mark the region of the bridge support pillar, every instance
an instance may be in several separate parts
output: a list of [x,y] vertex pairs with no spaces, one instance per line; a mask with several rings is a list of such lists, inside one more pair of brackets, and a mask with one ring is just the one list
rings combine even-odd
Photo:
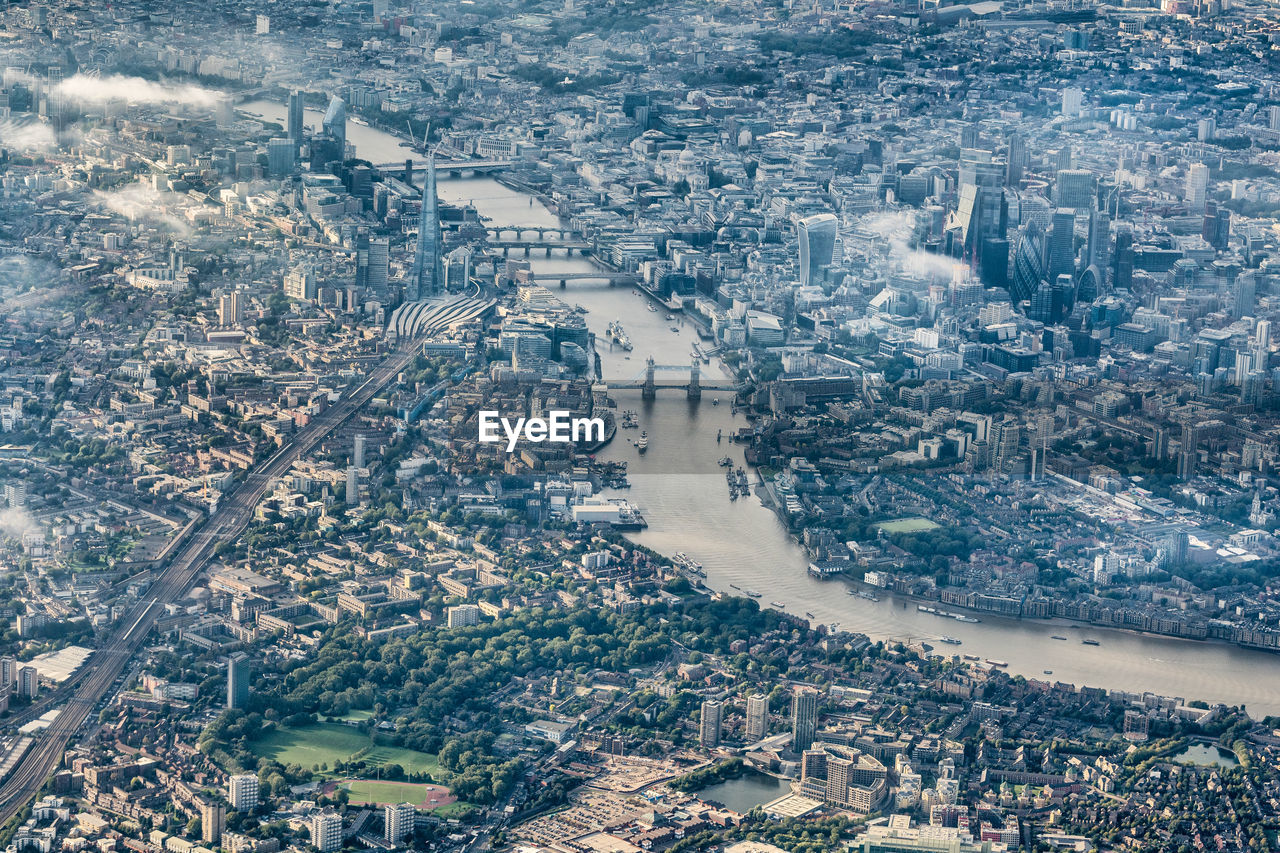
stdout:
[[529,258],[530,254],[530,247],[525,245],[524,250],[524,256]]
[[560,279],[559,285],[561,289],[563,289],[567,288],[567,280],[565,279]]
[[551,257],[552,251],[551,247],[550,246],[546,247],[545,252],[546,257]]
[[654,358],[650,357],[647,362],[646,373],[644,383],[642,387],[642,399],[651,400],[656,397],[655,368]]
[[689,400],[699,400],[701,396],[700,377],[700,365],[698,359],[694,358],[691,363],[690,380],[687,390],[687,396]]

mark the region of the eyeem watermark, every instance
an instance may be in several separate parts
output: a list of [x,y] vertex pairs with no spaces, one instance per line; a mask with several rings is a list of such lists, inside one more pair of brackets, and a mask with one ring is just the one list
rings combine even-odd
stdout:
[[480,410],[478,440],[482,443],[499,443],[506,440],[506,452],[512,453],[521,438],[533,443],[549,442],[558,443],[601,442],[605,440],[606,428],[604,420],[600,418],[573,417],[571,412],[564,410],[551,410],[548,417],[517,418],[513,422],[495,410]]

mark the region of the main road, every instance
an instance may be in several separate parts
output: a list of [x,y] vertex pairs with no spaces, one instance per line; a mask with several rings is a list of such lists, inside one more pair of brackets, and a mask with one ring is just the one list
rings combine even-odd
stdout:
[[0,788],[0,825],[14,816],[39,792],[51,772],[56,768],[68,744],[118,678],[167,605],[181,599],[220,542],[231,541],[245,529],[255,507],[275,479],[287,472],[293,463],[365,405],[414,359],[421,338],[437,329],[429,327],[386,357],[363,381],[300,430],[271,457],[257,465],[190,536],[148,590],[145,599],[138,602],[86,662],[79,682],[65,705]]

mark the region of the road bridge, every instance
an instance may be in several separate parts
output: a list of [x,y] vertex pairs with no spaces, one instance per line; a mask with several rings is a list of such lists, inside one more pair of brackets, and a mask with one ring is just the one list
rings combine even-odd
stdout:
[[543,242],[553,237],[558,241],[571,241],[579,236],[571,229],[555,226],[529,225],[508,225],[504,226],[487,226],[486,231],[499,242],[508,239],[518,241],[526,239],[526,235],[536,235],[538,242]]
[[555,251],[564,251],[570,257],[576,251],[580,254],[586,254],[592,251],[593,247],[590,243],[578,241],[503,240],[499,241],[488,241],[487,246],[493,250],[501,250],[503,257],[508,257],[512,250],[523,250],[525,256],[529,256],[534,250],[543,249],[548,257]]
[[583,273],[541,273],[527,274],[523,273],[519,276],[521,281],[546,282],[558,282],[561,288],[565,288],[570,281],[607,281],[611,286],[636,284],[639,280],[638,276],[628,273],[617,273],[605,271]]
[[[688,398],[692,400],[700,399],[702,390],[741,390],[741,384],[731,380],[716,380],[709,382],[703,382],[700,375],[701,363],[698,359],[692,359],[689,365],[673,365],[657,364],[651,356],[647,361],[644,373],[633,380],[609,381],[605,383],[609,389],[627,390],[641,389],[643,399],[654,399],[658,390],[684,390]],[[674,380],[658,380],[656,374],[660,372],[688,372],[688,381]]]
[[[460,176],[465,173],[486,174],[503,171],[512,167],[514,161],[495,159],[462,159],[446,160],[437,158],[435,162],[436,172]],[[412,184],[412,172],[424,170],[427,166],[427,160],[410,158],[400,161],[373,164],[374,168],[381,172],[402,172],[406,182]]]

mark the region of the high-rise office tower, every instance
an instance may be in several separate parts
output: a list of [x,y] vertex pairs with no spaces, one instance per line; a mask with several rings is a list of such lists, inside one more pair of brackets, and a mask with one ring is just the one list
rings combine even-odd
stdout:
[[995,470],[1001,473],[1009,473],[1017,457],[1021,436],[1021,424],[1014,418],[1008,416],[992,424],[992,446],[993,450],[992,465]]
[[1051,323],[1054,317],[1054,297],[1056,286],[1043,282],[1032,295],[1027,308],[1027,316],[1031,319],[1045,323]]
[[758,693],[750,696],[747,701],[746,708],[746,739],[748,743],[754,743],[764,738],[767,734],[768,726],[769,701],[767,694]]
[[354,255],[355,267],[355,287],[362,289],[367,288],[369,256],[369,233],[367,228],[361,227],[357,232],[355,239],[355,251]]
[[1057,276],[1063,274],[1075,276],[1075,250],[1074,235],[1075,215],[1074,210],[1067,208],[1058,208],[1052,216],[1052,228],[1049,240],[1049,261],[1047,267],[1047,275],[1050,281],[1056,281]]
[[1270,355],[1271,335],[1272,324],[1270,320],[1260,320],[1256,326],[1254,340],[1255,363],[1258,369],[1265,370],[1268,365]]
[[1201,233],[1203,238],[1212,246],[1219,251],[1225,251],[1229,245],[1231,233],[1231,211],[1224,207],[1219,207],[1214,201],[1206,201],[1205,212]]
[[1028,162],[1028,153],[1025,140],[1019,133],[1014,133],[1009,136],[1005,184],[1015,188],[1023,179]]
[[815,690],[801,688],[792,697],[792,726],[793,732],[792,751],[800,753],[810,748],[816,738],[818,718],[819,696]]
[[1204,212],[1209,178],[1209,168],[1203,163],[1193,163],[1188,169],[1185,191],[1185,199],[1192,213]]
[[1077,302],[1086,304],[1096,301],[1103,291],[1102,271],[1098,267],[1091,265],[1085,268],[1079,276],[1072,300],[1072,305]]
[[1022,228],[1013,263],[1013,276],[1010,290],[1011,296],[1015,304],[1031,299],[1046,277],[1045,253],[1046,243],[1044,231],[1038,222],[1033,219]]
[[247,705],[250,694],[249,682],[250,678],[250,666],[248,656],[242,652],[235,652],[227,658],[227,708],[232,709],[243,708]]
[[1090,209],[1086,266],[1095,266],[1101,271],[1107,271],[1110,261],[1110,218],[1106,212],[1096,208]]
[[708,748],[714,748],[719,746],[721,737],[723,706],[721,702],[712,700],[705,700],[701,706],[701,712],[699,734],[699,742],[701,746]]
[[1132,226],[1124,223],[1117,223],[1113,250],[1112,279],[1113,286],[1117,289],[1127,290],[1131,287],[1134,267],[1133,236]]
[[415,825],[416,807],[410,803],[400,803],[384,805],[384,839],[393,844],[399,844],[414,831]]
[[988,237],[982,241],[979,259],[979,269],[981,281],[984,286],[994,288],[1007,289],[1009,285],[1009,252],[1010,242],[1007,238]]
[[302,93],[298,91],[294,91],[289,94],[287,116],[287,136],[295,146],[301,146],[304,138],[304,103]]
[[406,296],[406,301],[415,301],[432,297],[441,292],[443,282],[438,202],[436,189],[435,152],[431,151],[428,155],[423,187],[414,271]]
[[800,219],[797,224],[799,249],[800,285],[806,286],[821,280],[833,261],[839,220],[832,214],[823,213]]
[[1078,212],[1086,211],[1094,207],[1095,195],[1095,186],[1094,175],[1088,170],[1066,169],[1058,172],[1055,187],[1055,202],[1059,208],[1068,208]]
[[1232,383],[1238,387],[1243,385],[1246,377],[1255,370],[1255,366],[1254,353],[1247,351],[1236,351],[1232,380]]
[[1256,305],[1256,280],[1252,271],[1245,271],[1238,274],[1233,284],[1232,315],[1234,319],[1253,315]]
[[370,237],[368,243],[368,264],[366,286],[378,299],[383,300],[387,299],[387,292],[389,276],[389,237]]
[[229,95],[219,95],[215,102],[215,123],[218,128],[224,128],[229,127],[234,123],[235,119],[234,103],[232,99]]
[[1004,225],[1007,215],[1003,191],[1005,171],[1004,165],[994,161],[991,151],[967,150],[962,152],[959,165],[959,180],[960,192],[957,214],[964,242],[964,254],[971,257],[979,251],[985,238],[1004,236]]
[[1198,458],[1198,432],[1192,424],[1184,424],[1183,427],[1177,473],[1179,478],[1184,481],[1192,479],[1195,475]]
[[271,176],[277,178],[286,176],[293,170],[295,163],[296,147],[292,139],[281,137],[269,139],[267,146],[268,169]]
[[346,104],[341,98],[333,96],[323,117],[322,126],[325,133],[334,139],[336,150],[340,153],[337,159],[346,160],[346,129],[347,117]]
[[238,811],[251,812],[257,807],[259,798],[259,781],[257,776],[253,774],[237,774],[229,777],[228,784],[228,800],[232,808]]

